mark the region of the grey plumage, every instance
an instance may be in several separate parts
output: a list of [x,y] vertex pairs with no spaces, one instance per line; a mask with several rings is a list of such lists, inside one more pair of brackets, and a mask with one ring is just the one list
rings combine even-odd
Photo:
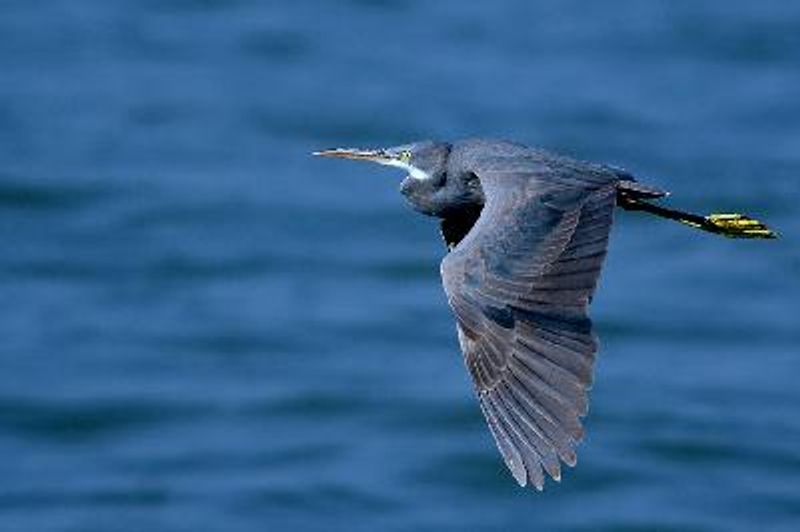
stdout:
[[561,462],[573,467],[577,459],[575,449],[584,435],[581,418],[586,415],[598,344],[588,312],[607,250],[615,205],[650,212],[705,230],[738,237],[775,237],[763,224],[737,214],[703,217],[652,205],[646,201],[666,196],[667,192],[638,182],[624,170],[606,165],[582,162],[508,141],[468,140],[451,143],[429,141],[382,150],[328,150],[318,155],[365,159],[410,170],[400,189],[415,210],[441,219],[441,232],[449,251],[441,263],[441,276],[450,307],[455,315],[460,345],[482,411],[505,462],[519,484],[543,488],[546,473],[556,480],[561,478]]
[[616,195],[617,173],[602,167],[580,163],[515,145],[480,142],[478,151],[473,143],[454,146],[452,171],[471,171],[478,175],[485,198],[484,209],[471,231],[443,260],[441,270],[444,287],[458,323],[460,344],[483,412],[507,466],[521,486],[529,482],[540,490],[543,486],[542,468],[555,479],[560,478],[559,458],[569,465],[576,463],[575,446],[584,434],[579,418],[586,414],[597,344],[587,310],[604,259]]

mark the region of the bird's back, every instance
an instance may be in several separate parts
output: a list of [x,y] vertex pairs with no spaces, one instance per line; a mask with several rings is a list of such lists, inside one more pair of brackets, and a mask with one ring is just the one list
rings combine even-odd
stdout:
[[455,174],[467,171],[477,172],[478,168],[484,173],[479,175],[483,187],[492,187],[494,178],[509,186],[510,181],[535,177],[550,185],[558,187],[582,187],[597,188],[613,182],[633,179],[631,175],[621,169],[610,166],[578,160],[541,149],[510,141],[490,139],[465,139],[453,143],[447,169]]

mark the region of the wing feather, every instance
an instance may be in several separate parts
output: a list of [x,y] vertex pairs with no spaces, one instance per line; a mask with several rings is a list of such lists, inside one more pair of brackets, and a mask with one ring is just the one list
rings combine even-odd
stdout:
[[577,460],[575,448],[585,434],[580,419],[588,410],[588,392],[593,382],[593,366],[598,346],[587,311],[605,257],[616,194],[615,180],[593,167],[581,174],[581,166],[551,164],[532,172],[532,165],[541,161],[517,155],[509,167],[496,171],[503,158],[494,158],[475,165],[487,202],[473,227],[443,260],[441,269],[444,287],[457,320],[460,343],[483,412],[504,461],[519,484],[543,488],[545,470],[553,479],[561,479],[560,461],[573,467]]

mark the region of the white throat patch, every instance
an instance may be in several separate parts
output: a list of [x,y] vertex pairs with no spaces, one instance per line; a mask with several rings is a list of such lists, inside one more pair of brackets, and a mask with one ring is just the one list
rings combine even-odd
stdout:
[[397,160],[393,160],[381,161],[381,164],[401,168],[407,171],[412,178],[419,180],[425,180],[430,178],[430,175],[423,171],[403,161]]

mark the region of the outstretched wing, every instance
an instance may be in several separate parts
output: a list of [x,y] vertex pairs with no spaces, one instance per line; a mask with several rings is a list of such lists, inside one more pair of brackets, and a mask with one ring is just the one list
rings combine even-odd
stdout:
[[572,467],[576,462],[575,446],[584,436],[580,418],[587,413],[594,359],[598,346],[587,311],[606,252],[616,194],[616,177],[591,167],[584,174],[574,167],[545,167],[512,160],[508,164],[495,160],[475,165],[487,202],[472,230],[442,261],[441,272],[447,297],[457,319],[460,343],[482,410],[506,464],[520,485],[529,483],[542,490],[544,482],[543,468],[556,480],[560,479],[560,460]]

